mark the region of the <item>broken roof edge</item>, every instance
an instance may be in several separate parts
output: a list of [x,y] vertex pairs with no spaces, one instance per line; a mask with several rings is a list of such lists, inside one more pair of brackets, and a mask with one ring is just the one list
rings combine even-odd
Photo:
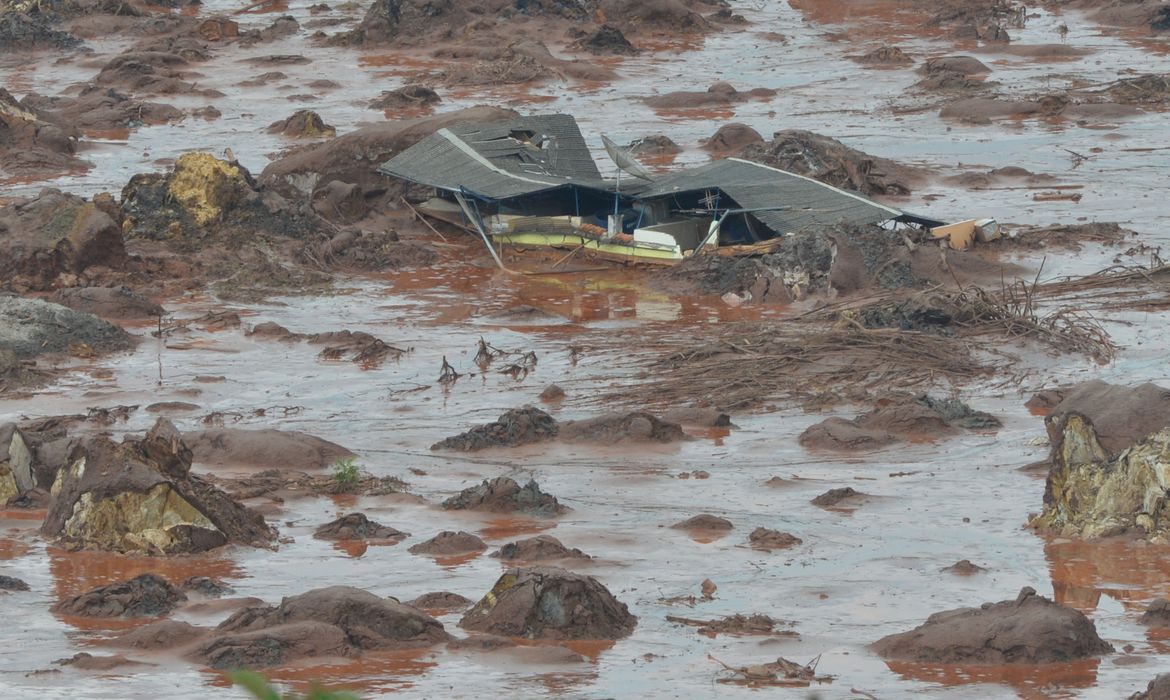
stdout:
[[745,159],[733,157],[726,160],[747,164],[807,181],[869,205],[883,209],[890,213],[892,218],[904,215],[903,211],[877,202],[859,193],[847,191],[824,182],[802,175]]

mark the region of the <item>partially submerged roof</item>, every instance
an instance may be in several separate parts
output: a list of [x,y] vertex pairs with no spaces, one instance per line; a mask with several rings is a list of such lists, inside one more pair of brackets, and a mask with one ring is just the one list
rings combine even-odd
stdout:
[[730,158],[664,176],[639,195],[643,200],[684,193],[721,190],[742,208],[752,210],[755,217],[778,234],[796,232],[817,226],[838,224],[843,222],[856,225],[881,223],[904,215],[899,209],[879,204],[858,194],[845,191],[812,179],[753,162],[735,158]]
[[571,115],[555,114],[517,118],[498,122],[459,125],[439,130],[419,143],[405,150],[378,168],[380,173],[451,191],[465,190],[490,199],[505,199],[572,185],[607,190],[613,190],[603,180],[575,120]]

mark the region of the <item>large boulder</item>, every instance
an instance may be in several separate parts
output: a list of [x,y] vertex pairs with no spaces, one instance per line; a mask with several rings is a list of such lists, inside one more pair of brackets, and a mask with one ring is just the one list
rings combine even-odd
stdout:
[[552,567],[512,568],[499,578],[490,592],[462,617],[459,625],[468,630],[504,636],[537,639],[618,639],[630,635],[638,619],[629,612],[627,606],[616,599],[605,586],[592,577]]
[[238,611],[218,626],[210,638],[202,643],[193,654],[195,658],[216,668],[276,665],[311,656],[353,656],[363,650],[403,650],[423,648],[447,641],[451,638],[438,621],[415,608],[353,587],[333,586],[286,598],[277,606],[258,606]]
[[480,485],[468,488],[444,501],[442,507],[448,510],[472,510],[502,513],[522,513],[531,515],[552,516],[567,510],[555,497],[542,491],[535,480],[531,480],[522,487],[514,480],[508,477],[498,477],[491,480],[485,480]]
[[14,423],[0,424],[0,507],[36,486],[33,464],[34,460],[33,449],[23,434]]
[[51,607],[52,612],[67,615],[89,617],[158,617],[168,614],[188,599],[183,593],[158,575],[147,573],[124,582],[97,587],[80,595],[62,601]]
[[33,289],[47,289],[61,273],[78,274],[93,266],[120,268],[126,263],[126,256],[120,226],[108,212],[83,198],[53,189],[46,189],[34,198],[20,201],[0,209],[0,280],[20,279]]
[[128,349],[132,346],[132,337],[122,329],[92,315],[38,299],[29,299],[0,295],[0,351],[9,350],[18,358],[32,358],[45,353],[73,353],[85,355]]
[[58,473],[41,533],[63,546],[74,549],[92,549],[149,554],[196,553],[230,543],[269,547],[276,533],[259,514],[248,509],[202,478],[190,473],[191,453],[172,423],[161,418],[141,441],[128,440],[120,444],[103,435],[80,439],[70,451],[66,468]]
[[931,615],[924,624],[910,631],[885,637],[872,645],[873,650],[886,659],[949,664],[1035,664],[1073,661],[1100,655],[1112,651],[1113,647],[1098,636],[1094,624],[1081,612],[1037,595],[1033,589],[1025,587],[1015,601],[1004,601],[975,608],[962,608]]

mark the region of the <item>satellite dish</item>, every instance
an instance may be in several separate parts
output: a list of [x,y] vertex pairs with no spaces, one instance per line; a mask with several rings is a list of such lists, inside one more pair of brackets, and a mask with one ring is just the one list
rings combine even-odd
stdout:
[[626,150],[619,146],[603,134],[601,137],[605,148],[609,156],[615,163],[619,169],[635,177],[649,181],[653,181],[653,175],[643,166]]

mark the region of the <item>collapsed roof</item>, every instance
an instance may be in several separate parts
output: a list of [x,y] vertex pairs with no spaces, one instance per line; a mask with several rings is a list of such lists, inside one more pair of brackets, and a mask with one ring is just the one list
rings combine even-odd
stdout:
[[[461,125],[440,130],[381,165],[378,172],[447,191],[470,193],[488,200],[504,200],[562,188],[577,187],[613,194],[617,192],[616,182],[603,179],[573,116],[564,114],[521,117],[499,122]],[[720,193],[778,234],[797,232],[814,226],[846,223],[855,225],[874,224],[891,220],[926,221],[893,208],[806,177],[738,158],[730,158],[663,175],[648,183],[622,183],[620,195],[634,201],[659,200],[692,193]]]

